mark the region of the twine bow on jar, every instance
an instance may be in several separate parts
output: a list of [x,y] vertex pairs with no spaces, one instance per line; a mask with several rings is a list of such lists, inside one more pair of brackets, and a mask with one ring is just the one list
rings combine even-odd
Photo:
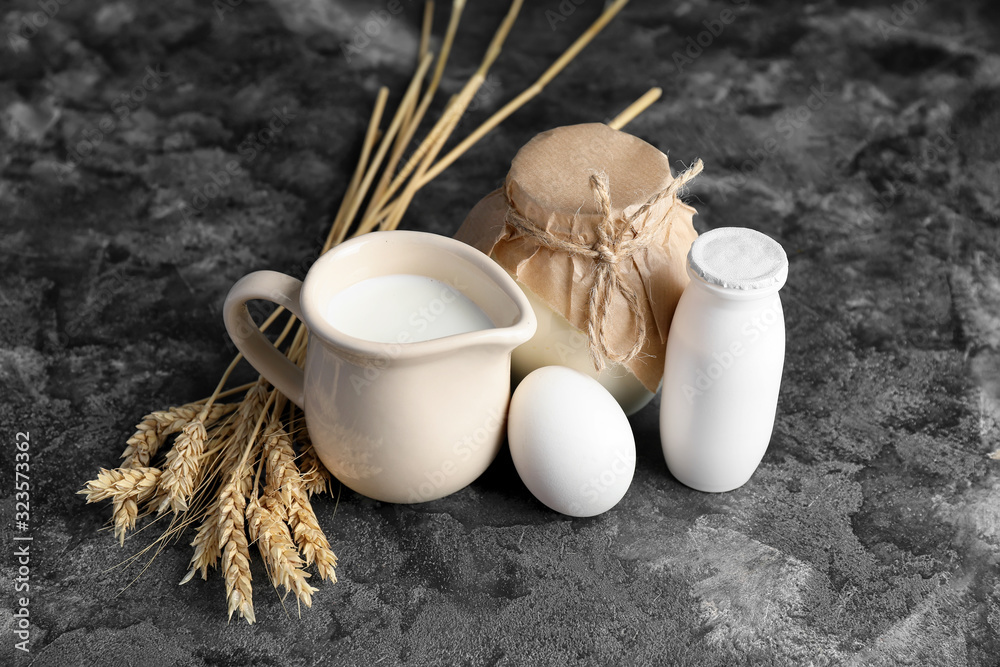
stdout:
[[[677,201],[677,193],[703,170],[703,162],[699,159],[688,169],[674,178],[669,186],[655,194],[628,216],[614,217],[608,179],[604,173],[590,176],[590,184],[597,203],[600,220],[596,228],[596,240],[590,245],[556,236],[521,214],[509,199],[505,223],[543,247],[556,251],[591,258],[595,263],[595,279],[589,294],[587,329],[590,356],[596,370],[603,370],[607,361],[625,364],[635,359],[641,352],[646,336],[647,327],[646,318],[637,293],[624,277],[622,266],[637,252],[649,246],[666,229],[665,246],[669,239],[672,218],[670,212]],[[614,350],[607,339],[606,332],[611,303],[616,293],[621,295],[635,321],[635,336],[631,348],[626,351]],[[668,198],[674,198],[663,216],[647,221],[638,230],[636,224],[654,205]]]

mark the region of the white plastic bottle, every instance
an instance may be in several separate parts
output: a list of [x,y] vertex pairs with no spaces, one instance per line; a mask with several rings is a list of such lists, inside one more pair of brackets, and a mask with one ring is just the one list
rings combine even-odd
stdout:
[[784,320],[778,292],[787,279],[788,259],[780,244],[760,232],[745,228],[729,227],[709,231],[694,241],[688,256],[689,283],[679,301],[668,336],[662,391],[660,431],[664,456],[672,475],[685,485],[705,492],[725,492],[747,483],[765,453],[772,432],[784,358],[785,339]]

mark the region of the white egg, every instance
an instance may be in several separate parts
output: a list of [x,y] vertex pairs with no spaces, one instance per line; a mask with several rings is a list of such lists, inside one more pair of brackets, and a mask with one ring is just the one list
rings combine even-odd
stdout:
[[537,499],[553,510],[575,517],[595,516],[614,507],[626,493],[634,473],[636,456],[634,437],[626,415],[613,396],[595,379],[567,367],[549,366],[533,371],[519,384],[511,400],[508,419],[508,439],[513,462],[524,484]]

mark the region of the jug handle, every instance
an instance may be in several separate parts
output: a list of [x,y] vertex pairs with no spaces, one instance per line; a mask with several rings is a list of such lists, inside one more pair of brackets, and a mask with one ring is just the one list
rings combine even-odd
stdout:
[[269,300],[287,309],[302,321],[300,302],[301,281],[281,273],[273,271],[258,271],[246,275],[234,284],[226,298],[223,310],[224,321],[228,334],[242,355],[263,377],[300,408],[304,408],[304,372],[293,363],[266,338],[252,319],[246,305],[248,301],[256,299]]

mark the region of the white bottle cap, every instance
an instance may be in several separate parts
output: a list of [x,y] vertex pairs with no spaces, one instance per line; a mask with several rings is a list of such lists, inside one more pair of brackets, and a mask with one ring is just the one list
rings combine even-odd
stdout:
[[772,287],[780,288],[786,282],[788,271],[788,261],[785,251],[779,243],[766,235],[752,229],[737,227],[721,227],[702,234],[692,244],[688,257],[688,263],[693,273],[708,283],[729,289],[742,290],[754,290]]

